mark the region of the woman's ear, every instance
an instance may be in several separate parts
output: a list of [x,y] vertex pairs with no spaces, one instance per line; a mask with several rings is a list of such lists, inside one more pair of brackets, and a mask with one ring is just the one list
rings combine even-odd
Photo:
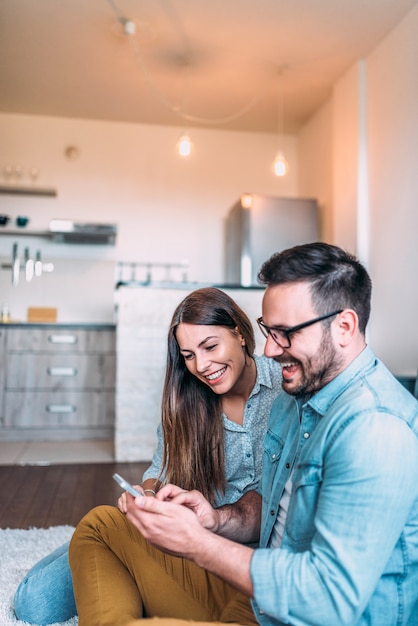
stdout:
[[245,347],[246,343],[244,336],[241,333],[237,325],[234,330],[234,331],[241,342],[241,346],[244,347]]

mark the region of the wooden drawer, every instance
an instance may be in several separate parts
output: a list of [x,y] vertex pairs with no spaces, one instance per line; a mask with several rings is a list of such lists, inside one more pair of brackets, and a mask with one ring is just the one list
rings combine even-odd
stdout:
[[58,426],[69,427],[89,427],[114,426],[114,393],[110,391],[71,392],[67,391],[34,391],[26,392],[8,391],[5,394],[5,412],[4,419],[6,427],[21,428],[53,428]]
[[58,328],[39,329],[17,328],[10,328],[7,332],[7,351],[13,351],[24,352],[29,351],[51,353],[115,353],[115,332],[102,330],[78,330]]
[[12,353],[8,355],[6,378],[6,389],[100,389],[115,389],[115,355],[100,354],[96,355],[92,354],[85,355],[81,354],[50,354]]

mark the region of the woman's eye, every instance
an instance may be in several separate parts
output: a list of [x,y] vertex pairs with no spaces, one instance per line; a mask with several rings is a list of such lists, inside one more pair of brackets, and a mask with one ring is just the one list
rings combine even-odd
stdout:
[[193,358],[193,354],[191,353],[189,354],[183,354],[183,358],[186,360],[191,360]]

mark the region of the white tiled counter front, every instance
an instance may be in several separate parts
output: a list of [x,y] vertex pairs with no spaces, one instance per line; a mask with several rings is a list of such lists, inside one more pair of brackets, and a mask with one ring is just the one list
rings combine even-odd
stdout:
[[[141,462],[151,460],[157,442],[156,431],[160,419],[161,397],[166,361],[166,352],[167,332],[174,310],[183,298],[199,286],[193,285],[188,288],[178,287],[120,286],[116,292],[117,316],[117,360],[116,393],[115,455],[118,462]],[[233,297],[247,313],[256,327],[255,318],[261,315],[262,289],[247,289],[221,288]],[[264,342],[259,330],[255,329],[257,341],[257,352],[261,355]]]

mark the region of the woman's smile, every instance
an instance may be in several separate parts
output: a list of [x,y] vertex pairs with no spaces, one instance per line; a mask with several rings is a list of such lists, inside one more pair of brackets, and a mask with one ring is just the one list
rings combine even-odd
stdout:
[[215,383],[219,381],[219,380],[223,375],[226,371],[227,367],[225,365],[224,367],[210,374],[205,376],[205,379],[210,383]]

